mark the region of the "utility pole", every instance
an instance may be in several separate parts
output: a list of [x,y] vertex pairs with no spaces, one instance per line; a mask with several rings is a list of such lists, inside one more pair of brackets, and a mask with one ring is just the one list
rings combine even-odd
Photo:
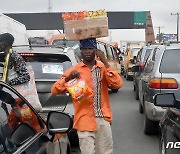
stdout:
[[112,30],[110,28],[109,33],[110,33],[109,38],[109,42],[112,42]]
[[[51,13],[52,11],[52,1],[50,0],[48,0],[48,13]],[[52,30],[48,30],[48,34],[46,35],[50,36],[54,33],[53,32]]]
[[177,15],[177,43],[179,40],[179,17],[180,13],[176,13],[176,14],[171,13],[171,15]]
[[161,32],[161,28],[164,28],[164,25],[163,27],[157,26],[159,27],[155,27],[158,28],[159,38],[159,44],[161,41],[161,37],[160,36]]

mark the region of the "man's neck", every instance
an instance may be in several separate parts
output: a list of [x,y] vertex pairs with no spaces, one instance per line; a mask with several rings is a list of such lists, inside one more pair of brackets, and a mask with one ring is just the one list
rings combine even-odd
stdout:
[[87,65],[87,66],[91,68],[95,65],[96,61],[95,60],[89,61],[87,61],[83,60],[83,63]]

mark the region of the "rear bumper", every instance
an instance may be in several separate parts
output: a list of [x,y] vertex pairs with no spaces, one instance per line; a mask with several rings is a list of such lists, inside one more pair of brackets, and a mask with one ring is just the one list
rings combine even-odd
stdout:
[[147,115],[148,118],[153,121],[160,121],[160,120],[163,116],[165,111],[167,110],[161,107],[156,106],[152,103],[145,101],[145,110],[147,111],[145,111]]

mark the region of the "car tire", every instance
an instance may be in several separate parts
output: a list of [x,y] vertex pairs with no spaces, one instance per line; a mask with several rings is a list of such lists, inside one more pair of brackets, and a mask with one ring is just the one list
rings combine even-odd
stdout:
[[161,135],[160,139],[159,150],[160,150],[159,153],[162,154],[166,154],[166,149],[165,142],[162,135]]
[[126,75],[126,79],[128,82],[131,78],[127,73]]
[[126,73],[124,71],[123,77],[126,78]]
[[136,88],[134,82],[133,84],[134,85],[133,88],[134,93]]
[[138,100],[139,100],[139,93],[136,87],[135,90],[135,99]]
[[144,116],[143,129],[145,134],[148,135],[156,134],[158,129],[157,130],[158,126],[157,128],[158,125],[157,122],[155,122],[149,119],[146,114],[145,109],[144,111]]
[[118,91],[118,89],[111,89],[112,94],[113,93],[117,93]]
[[139,113],[141,113],[142,115],[143,111],[143,107],[139,101]]
[[70,142],[67,146],[67,154],[71,154],[71,149]]

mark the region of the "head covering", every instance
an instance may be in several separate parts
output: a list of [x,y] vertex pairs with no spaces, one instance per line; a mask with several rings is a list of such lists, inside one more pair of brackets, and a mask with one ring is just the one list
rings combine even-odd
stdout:
[[97,46],[96,39],[94,38],[90,38],[88,39],[80,40],[80,48],[90,48],[88,47],[93,48],[97,48]]
[[14,41],[14,37],[9,33],[4,33],[0,35],[0,42],[5,42],[9,45],[12,46],[12,45]]

